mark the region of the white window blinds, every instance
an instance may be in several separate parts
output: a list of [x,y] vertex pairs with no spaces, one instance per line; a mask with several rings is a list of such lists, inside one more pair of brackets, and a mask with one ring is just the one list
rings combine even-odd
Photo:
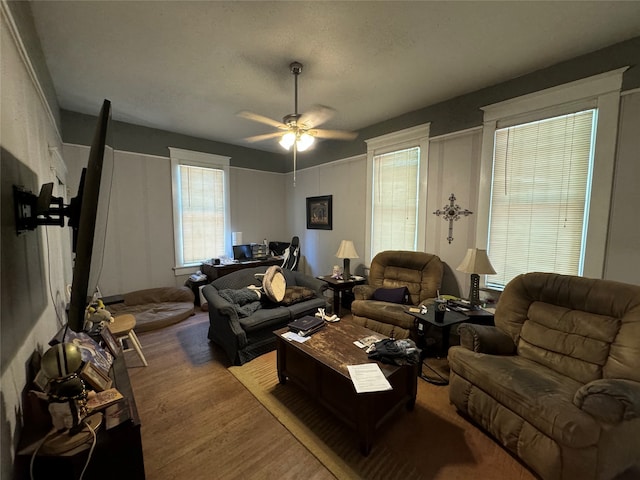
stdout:
[[198,264],[205,259],[225,255],[225,213],[224,170],[186,165],[179,165],[179,212],[181,228],[180,233],[182,248],[182,265]]
[[520,273],[542,271],[576,275],[582,274],[593,152],[593,137],[595,129],[596,109],[579,112],[496,130],[489,230],[489,256],[497,274],[487,277],[487,285],[500,288]]
[[393,249],[398,250],[416,250],[417,238],[420,147],[414,147],[373,156],[372,222],[371,237],[371,257],[381,251]]

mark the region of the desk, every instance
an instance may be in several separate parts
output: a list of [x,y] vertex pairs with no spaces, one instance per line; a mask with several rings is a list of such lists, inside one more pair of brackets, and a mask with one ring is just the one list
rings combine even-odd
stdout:
[[329,289],[333,290],[333,313],[340,316],[341,292],[351,290],[356,285],[364,284],[366,279],[362,278],[357,279],[344,280],[336,279],[328,275],[326,276],[319,276],[317,278],[327,283]]
[[283,257],[272,257],[262,260],[252,260],[244,262],[240,262],[227,264],[214,265],[206,262],[202,264],[200,269],[208,278],[209,283],[223,276],[236,271],[249,268],[264,266],[281,265],[283,261]]

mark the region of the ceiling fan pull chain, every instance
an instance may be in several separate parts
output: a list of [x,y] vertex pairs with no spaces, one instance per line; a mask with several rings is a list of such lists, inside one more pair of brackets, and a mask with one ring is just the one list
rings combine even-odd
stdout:
[[294,71],[294,91],[295,89],[294,98],[294,113],[297,118],[298,110],[298,77],[299,73],[298,71]]
[[295,142],[293,145],[293,186],[295,189],[296,185],[296,173],[297,153],[297,148]]

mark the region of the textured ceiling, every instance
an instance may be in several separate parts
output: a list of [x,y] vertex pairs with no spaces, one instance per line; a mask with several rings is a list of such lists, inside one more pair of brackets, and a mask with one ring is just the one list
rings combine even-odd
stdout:
[[293,78],[287,65],[296,59],[305,65],[299,80],[299,110],[303,112],[315,103],[333,107],[337,114],[322,127],[354,130],[587,53],[640,35],[640,1],[538,2],[446,1],[315,2],[63,1],[30,2],[36,27],[62,109],[95,115],[104,97],[113,101],[113,119],[218,141],[278,152],[276,140],[247,145],[242,138],[273,131],[271,127],[236,117],[239,111],[248,110],[279,120],[293,110]]

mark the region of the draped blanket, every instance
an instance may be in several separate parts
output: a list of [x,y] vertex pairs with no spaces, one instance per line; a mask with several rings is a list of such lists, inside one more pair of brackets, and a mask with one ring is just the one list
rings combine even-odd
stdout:
[[243,288],[241,289],[227,289],[219,290],[219,295],[230,303],[231,303],[239,318],[240,317],[247,317],[254,313],[257,310],[261,308],[260,296],[257,291],[247,288]]

